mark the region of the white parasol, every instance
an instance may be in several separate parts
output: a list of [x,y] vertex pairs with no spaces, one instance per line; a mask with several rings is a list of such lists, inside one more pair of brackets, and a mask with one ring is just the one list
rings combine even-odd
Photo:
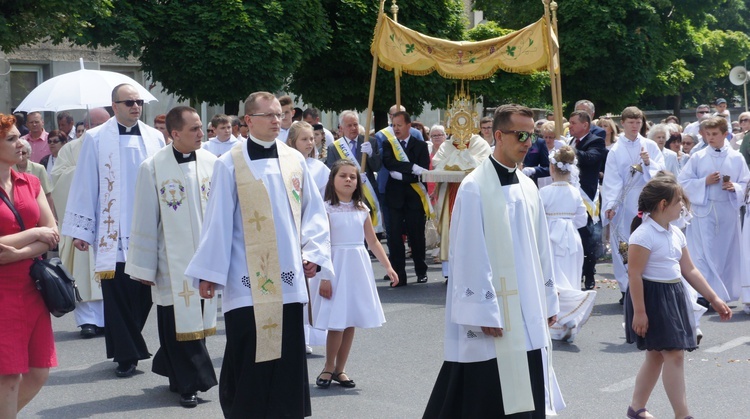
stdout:
[[83,68],[83,60],[80,58],[81,70],[60,75],[45,81],[28,94],[15,111],[51,111],[55,112],[73,109],[85,109],[108,106],[112,105],[111,94],[114,87],[124,83],[132,85],[139,92],[140,98],[147,102],[158,100],[146,89],[142,85],[126,75],[110,71],[90,70]]

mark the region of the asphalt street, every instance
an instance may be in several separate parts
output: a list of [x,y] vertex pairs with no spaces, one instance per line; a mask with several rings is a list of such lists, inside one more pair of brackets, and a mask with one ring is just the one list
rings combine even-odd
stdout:
[[[358,385],[353,389],[345,389],[334,384],[328,389],[316,388],[313,381],[324,365],[324,347],[316,347],[308,359],[313,418],[420,418],[442,363],[445,288],[438,264],[430,265],[428,284],[417,284],[410,269],[410,285],[397,289],[389,289],[385,281],[378,279],[377,284],[388,323],[379,329],[357,330],[346,372]],[[152,374],[150,360],[142,361],[133,377],[125,379],[114,377],[114,363],[105,359],[104,337],[81,340],[72,313],[53,321],[59,366],[52,370],[47,384],[18,417],[67,418],[218,418],[222,416],[216,387],[199,395],[201,402],[195,409],[179,407],[177,395],[169,392],[166,378]],[[611,276],[611,265],[599,264],[597,277],[598,293],[593,314],[573,344],[554,342],[553,363],[567,406],[559,418],[622,418],[630,401],[636,375],[644,356],[633,345],[625,344],[619,291]],[[695,418],[750,418],[749,378],[750,374],[750,316],[744,314],[734,303],[734,318],[728,322],[720,322],[715,312],[703,316],[701,327],[705,336],[699,349],[685,356],[688,403]],[[218,335],[208,338],[207,343],[218,376],[222,361],[225,341],[223,318],[220,314]],[[661,383],[655,389],[648,407],[656,418],[674,417]],[[150,351],[155,354],[158,344],[154,308],[144,332]],[[375,262],[376,278],[382,278],[384,270]]]

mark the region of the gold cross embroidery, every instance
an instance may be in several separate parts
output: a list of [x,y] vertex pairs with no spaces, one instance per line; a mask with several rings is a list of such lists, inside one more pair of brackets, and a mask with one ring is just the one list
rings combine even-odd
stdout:
[[509,319],[508,296],[515,295],[519,295],[517,290],[508,291],[506,288],[506,278],[501,276],[500,280],[501,288],[500,292],[497,292],[497,295],[501,297],[503,302],[504,316],[503,320],[505,325],[504,330],[509,331],[511,330],[511,323]]
[[260,215],[256,209],[254,212],[254,218],[248,219],[248,223],[255,223],[257,231],[261,231],[261,222],[267,220],[267,217],[263,216]]
[[107,233],[110,233],[111,229],[111,225],[115,223],[115,222],[112,218],[108,216],[108,219],[103,223],[107,224]]
[[267,321],[266,325],[262,326],[263,329],[268,331],[269,338],[273,335],[274,331],[278,326],[278,324],[276,323],[271,323],[273,320],[269,317]]
[[187,280],[183,280],[183,291],[179,293],[178,292],[178,296],[182,297],[185,299],[185,303],[188,308],[189,306],[189,298],[196,293],[188,288]]

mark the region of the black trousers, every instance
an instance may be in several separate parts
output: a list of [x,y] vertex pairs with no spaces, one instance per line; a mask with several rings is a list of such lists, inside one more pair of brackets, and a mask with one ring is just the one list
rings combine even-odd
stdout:
[[174,306],[157,306],[158,331],[160,347],[154,356],[152,367],[152,372],[162,376],[168,377],[170,391],[182,394],[200,391],[204,392],[218,384],[213,365],[205,344],[205,339],[185,341],[176,341],[176,334]]
[[116,362],[130,362],[134,363],[142,359],[147,359],[151,357],[144,339],[142,335],[142,331],[152,306],[152,300],[150,287],[132,279],[124,271],[125,263],[117,263],[114,278],[101,280],[104,310],[105,327],[105,341],[107,358],[112,358]]
[[225,417],[234,419],[263,418],[298,418],[311,416],[311,406],[304,338],[303,317],[303,304],[299,303],[283,304],[283,317],[281,359],[255,363],[256,342],[255,316],[253,307],[241,307],[225,313],[225,324],[227,341],[220,376],[219,393],[220,403]]
[[584,260],[582,270],[582,275],[586,278],[593,278],[596,271],[595,266],[599,255],[599,251],[601,244],[601,221],[598,223],[594,223],[590,215],[588,217],[587,225],[578,230],[581,238],[584,255]]
[[398,208],[388,207],[390,215],[389,220],[388,239],[389,259],[393,268],[399,276],[399,285],[407,283],[407,279],[405,267],[405,248],[402,236],[405,232],[408,238],[412,253],[412,259],[414,262],[415,272],[418,277],[426,275],[427,271],[427,265],[425,262],[425,216],[424,211],[421,206],[416,209],[412,209],[407,206]]

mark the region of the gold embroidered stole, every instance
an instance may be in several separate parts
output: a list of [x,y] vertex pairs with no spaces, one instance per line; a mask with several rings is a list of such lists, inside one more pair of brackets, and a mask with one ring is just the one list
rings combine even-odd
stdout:
[[[245,160],[246,143],[239,143],[230,150],[234,165],[238,197],[243,223],[243,234],[255,316],[256,340],[256,351],[255,362],[259,363],[281,358],[283,318],[283,294],[278,254],[278,246],[270,195],[260,176],[255,177]],[[277,141],[280,168],[298,236],[301,222],[302,176],[302,167],[297,157],[293,153],[299,153]]]
[[[503,337],[494,339],[505,414],[510,414],[535,410],[532,394],[525,341],[526,334],[518,289],[517,273],[514,258],[513,241],[506,199],[491,160],[487,159],[475,171],[482,198],[482,211],[484,215],[485,231],[485,240],[493,275],[492,281],[500,310],[503,315]],[[519,175],[519,186],[523,189],[530,180]]]
[[158,152],[154,157],[155,184],[159,198],[159,206],[170,278],[175,320],[176,341],[198,340],[216,334],[217,298],[202,299],[190,280],[184,274],[196,248],[201,232],[200,226],[193,223],[191,215],[192,207],[190,194],[197,194],[200,205],[200,214],[196,214],[196,218],[202,219],[206,207],[215,158],[207,158],[207,153],[197,153],[195,163],[196,169],[197,190],[189,189],[192,185],[185,177],[183,172],[176,160],[171,146],[167,146]]
[[[425,185],[420,181],[410,184],[420,197],[425,215],[429,218],[433,218],[435,216],[435,212],[430,201]],[[402,162],[410,162],[405,152],[398,139],[387,129],[380,130],[386,137],[393,149],[395,157]]]

